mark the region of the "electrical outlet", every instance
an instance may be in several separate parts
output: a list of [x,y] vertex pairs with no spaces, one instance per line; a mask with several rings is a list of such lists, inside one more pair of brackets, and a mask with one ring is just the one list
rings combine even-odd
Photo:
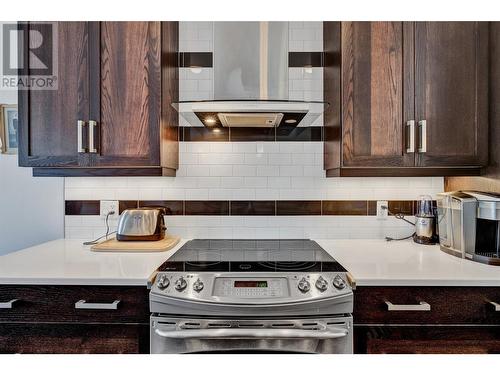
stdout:
[[109,214],[109,218],[118,218],[119,216],[119,201],[111,200],[104,200],[100,201],[100,215],[105,217],[109,212],[114,211],[114,214],[110,215]]
[[388,216],[388,201],[377,201],[377,208],[376,213],[377,219],[382,220],[386,220]]

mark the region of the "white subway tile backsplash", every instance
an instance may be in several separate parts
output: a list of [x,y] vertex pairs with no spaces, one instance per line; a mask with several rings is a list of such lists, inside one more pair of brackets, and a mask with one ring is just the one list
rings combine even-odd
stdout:
[[270,165],[259,165],[256,170],[257,176],[275,176],[279,174],[279,168],[278,166]]
[[245,177],[244,180],[244,186],[248,188],[267,188],[267,178],[265,177]]
[[245,178],[243,177],[222,177],[221,180],[221,185],[225,187],[226,188],[235,189],[244,188],[245,186]]
[[291,161],[292,159],[291,154],[287,153],[280,153],[278,154],[269,154],[268,161],[269,165],[291,165]]
[[161,198],[163,200],[185,200],[185,189],[175,188],[171,188],[173,189],[162,189],[162,193]]
[[301,166],[295,166],[291,165],[293,166],[280,166],[280,176],[303,176],[303,169],[305,169]]
[[245,155],[244,164],[249,165],[264,165],[268,164],[268,155],[264,153],[255,153],[253,154],[243,154]]
[[256,169],[257,167],[253,165],[235,165],[231,168],[233,168],[233,176],[255,176],[256,174]]
[[[179,169],[176,178],[165,177],[65,178],[65,200],[111,199],[130,200],[269,200],[392,200],[396,199],[413,200],[421,194],[429,194],[433,196],[444,189],[442,177],[412,178],[326,178],[323,168],[323,142],[179,142]],[[188,238],[382,238],[387,235],[397,237],[410,234],[412,229],[409,225],[392,217],[382,221],[369,216],[169,216],[166,220],[169,232]],[[289,100],[323,100],[323,68],[288,68]],[[200,100],[213,99],[213,68],[194,69],[179,68],[179,100]],[[213,22],[180,22],[179,49],[185,52],[213,52]],[[322,22],[289,22],[289,50],[299,52],[323,51],[323,31]],[[104,233],[104,222],[100,216],[65,216],[65,234],[67,238],[92,239]],[[322,115],[313,124],[318,127],[324,125]],[[190,126],[180,117],[179,122],[181,126]],[[111,224],[116,227],[116,219]]]
[[292,154],[292,165],[302,165],[307,166],[314,165],[315,163],[315,154],[309,154],[305,153],[297,154],[299,153],[296,153]]
[[197,187],[202,188],[219,188],[221,185],[221,178],[219,177],[198,177],[197,181]]
[[205,200],[209,199],[209,190],[207,189],[186,189],[185,192],[185,199],[188,200]]
[[212,166],[208,167],[203,165],[187,165],[186,168],[186,174],[183,176],[209,176],[211,175],[210,171],[211,171]]
[[256,199],[255,189],[241,188],[243,189],[233,189],[232,192],[232,200],[252,200]]
[[212,153],[233,153],[233,145],[229,142],[207,142],[209,145],[209,152]]
[[279,143],[280,153],[303,153],[303,146],[304,148],[303,142],[281,142]]
[[209,168],[203,167],[202,168],[207,171],[208,171],[210,176],[222,176],[220,177],[227,176],[232,176],[233,174],[233,166],[231,165],[211,165],[213,166],[209,166]]
[[258,200],[278,200],[279,198],[279,190],[271,188],[266,188],[268,189],[255,189],[255,199]]
[[269,188],[278,189],[283,188],[287,188],[291,186],[291,178],[289,177],[277,177],[273,176],[275,177],[269,177],[268,180],[268,184]]

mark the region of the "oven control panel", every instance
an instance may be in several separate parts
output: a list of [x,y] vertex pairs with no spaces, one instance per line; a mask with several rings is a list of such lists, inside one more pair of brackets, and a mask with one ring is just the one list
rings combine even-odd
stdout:
[[330,272],[309,274],[290,274],[280,275],[264,273],[199,273],[177,272],[159,272],[156,278],[151,292],[171,297],[212,302],[221,302],[236,303],[240,302],[245,303],[255,301],[255,303],[271,300],[281,302],[326,298],[349,293],[353,291],[346,279],[345,273]]

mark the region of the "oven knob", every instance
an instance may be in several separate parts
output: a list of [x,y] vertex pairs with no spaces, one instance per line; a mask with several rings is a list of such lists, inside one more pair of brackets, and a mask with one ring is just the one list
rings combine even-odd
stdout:
[[298,289],[303,293],[305,293],[309,291],[310,289],[310,285],[309,281],[307,281],[304,277],[299,281],[298,285]]
[[328,286],[328,282],[321,276],[319,276],[319,277],[316,281],[315,285],[317,289],[321,292],[323,292],[327,290]]
[[180,278],[176,280],[175,285],[175,289],[180,292],[181,291],[182,291],[187,287],[187,283],[185,279],[182,277],[180,277]]
[[164,289],[169,286],[170,282],[166,275],[162,275],[157,283],[158,288],[163,289]]
[[198,278],[194,284],[193,283],[193,287],[194,291],[199,292],[204,288],[204,285],[202,281]]
[[346,284],[344,280],[343,280],[341,276],[338,275],[337,274],[333,280],[333,284],[337,289],[341,289],[345,288]]

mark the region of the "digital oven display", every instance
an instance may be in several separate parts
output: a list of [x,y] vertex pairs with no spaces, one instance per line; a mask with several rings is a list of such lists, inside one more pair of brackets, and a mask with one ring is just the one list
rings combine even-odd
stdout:
[[268,282],[266,281],[234,281],[234,287],[237,288],[267,288],[268,286]]

